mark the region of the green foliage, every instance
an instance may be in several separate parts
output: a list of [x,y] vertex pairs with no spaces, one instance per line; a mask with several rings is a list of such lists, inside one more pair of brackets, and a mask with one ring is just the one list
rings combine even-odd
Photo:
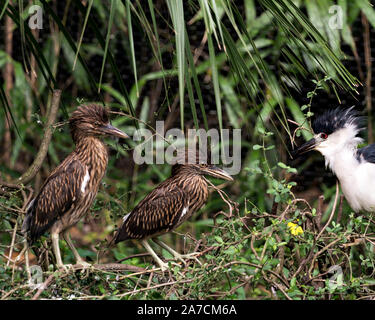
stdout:
[[[374,294],[373,276],[375,259],[374,248],[374,224],[371,217],[349,215],[339,222],[338,218],[329,225],[321,224],[316,208],[312,208],[301,199],[296,199],[290,191],[278,204],[278,209],[271,213],[264,212],[250,204],[248,209],[235,214],[231,217],[220,216],[213,220],[200,221],[208,232],[199,240],[200,264],[192,260],[187,266],[176,264],[170,260],[171,274],[163,276],[152,271],[122,273],[98,270],[65,274],[57,274],[47,270],[43,276],[56,275],[54,281],[42,293],[41,298],[64,299],[245,299],[251,298],[264,299],[286,299],[305,300],[328,299],[353,299],[364,298]],[[2,266],[2,278],[0,290],[10,297],[30,297],[36,292],[24,284],[24,271]],[[116,260],[123,259],[127,254],[120,253],[129,250],[122,245],[114,251]],[[149,263],[143,263],[141,258],[134,258],[126,263],[147,267]],[[299,225],[302,231],[294,236],[290,224]],[[189,251],[199,242],[190,238],[187,242]],[[271,185],[284,183],[276,180]],[[272,180],[271,176],[264,176],[264,179]],[[103,204],[97,203],[96,208]],[[84,255],[84,249],[79,252]]]

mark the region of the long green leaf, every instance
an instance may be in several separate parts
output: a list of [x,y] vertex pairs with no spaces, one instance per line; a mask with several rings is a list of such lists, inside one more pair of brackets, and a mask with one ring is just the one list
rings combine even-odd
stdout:
[[137,82],[137,71],[136,62],[134,45],[133,32],[131,16],[130,5],[130,0],[127,0],[126,3],[126,13],[128,25],[128,30],[131,55],[132,64],[134,76],[135,84],[136,86],[137,96],[139,96],[139,92]]
[[115,11],[114,7],[115,3],[116,0],[111,0],[110,13],[109,20],[107,28],[107,33],[106,37],[104,50],[103,59],[100,75],[98,90],[99,93],[100,91],[100,87],[102,82],[102,78],[105,66],[105,64],[108,52],[109,43],[111,35],[111,30],[113,22]]
[[185,78],[185,38],[184,40],[185,34],[184,13],[183,4],[182,0],[167,0],[168,7],[170,15],[172,19],[175,36],[177,63],[179,85],[180,107],[180,115],[181,129],[184,130],[184,106]]
[[90,15],[91,9],[93,2],[93,0],[89,0],[87,11],[85,17],[84,24],[81,33],[77,48],[76,54],[75,56],[73,65],[72,70],[76,69],[75,68],[76,63],[78,55],[82,42],[88,19],[89,15]]

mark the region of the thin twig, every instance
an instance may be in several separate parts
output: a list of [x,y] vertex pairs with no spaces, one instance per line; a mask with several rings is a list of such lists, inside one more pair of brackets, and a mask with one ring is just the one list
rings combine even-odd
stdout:
[[316,243],[321,236],[327,227],[328,227],[332,220],[335,212],[336,210],[337,202],[339,194],[339,184],[337,180],[336,181],[336,192],[335,196],[334,203],[331,213],[328,220],[322,229],[319,233],[315,240]]

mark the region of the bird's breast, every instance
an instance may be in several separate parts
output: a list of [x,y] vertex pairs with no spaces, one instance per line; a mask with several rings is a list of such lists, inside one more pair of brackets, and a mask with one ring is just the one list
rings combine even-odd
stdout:
[[86,166],[86,171],[82,181],[81,190],[84,194],[89,188],[91,192],[92,191],[98,188],[101,181],[104,176],[107,167],[108,161],[108,152],[107,148],[101,140],[97,139],[89,139],[86,144],[84,152],[80,152],[80,156],[82,163]]
[[342,191],[351,208],[356,212],[363,210],[371,212],[375,210],[375,194],[374,190],[375,180],[375,164],[367,162],[368,163],[362,163],[354,167],[345,174],[340,174],[339,179]]
[[92,204],[96,196],[103,178],[104,177],[108,162],[108,152],[106,147],[99,139],[87,139],[86,144],[77,153],[79,159],[85,168],[83,176],[81,180],[79,188],[81,195],[76,203],[74,210],[73,219],[78,221],[81,217],[85,215]]

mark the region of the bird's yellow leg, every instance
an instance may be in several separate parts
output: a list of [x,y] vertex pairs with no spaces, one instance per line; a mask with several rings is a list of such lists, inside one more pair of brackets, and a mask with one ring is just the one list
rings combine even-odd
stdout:
[[63,268],[66,272],[67,270],[72,268],[72,265],[70,264],[64,265],[62,261],[60,249],[59,244],[59,234],[55,232],[52,232],[51,234],[53,251],[56,258],[56,263],[58,268]]
[[31,274],[29,260],[29,249],[28,244],[26,239],[25,239],[24,243],[24,247],[25,253],[24,251],[25,258],[26,270],[29,282],[31,282]]
[[24,246],[20,253],[18,255],[15,260],[15,262],[18,262],[23,254],[25,255],[25,260],[27,276],[30,283],[31,279],[31,274],[29,262],[29,247],[26,238],[26,236],[24,240],[23,239],[24,245]]
[[69,231],[65,231],[63,235],[64,238],[66,242],[70,248],[76,260],[76,263],[83,266],[85,268],[91,267],[91,264],[84,261],[76,249],[68,232]]
[[164,262],[159,258],[155,252],[151,247],[147,241],[148,240],[142,240],[142,244],[145,248],[151,255],[160,267],[163,272],[170,268],[169,267],[168,264]]
[[151,239],[157,244],[168,251],[169,252],[174,256],[174,258],[181,261],[185,264],[186,264],[186,261],[183,259],[193,259],[199,263],[201,266],[201,263],[196,256],[197,255],[200,253],[196,252],[188,254],[180,254],[176,251],[163,242],[155,238]]

